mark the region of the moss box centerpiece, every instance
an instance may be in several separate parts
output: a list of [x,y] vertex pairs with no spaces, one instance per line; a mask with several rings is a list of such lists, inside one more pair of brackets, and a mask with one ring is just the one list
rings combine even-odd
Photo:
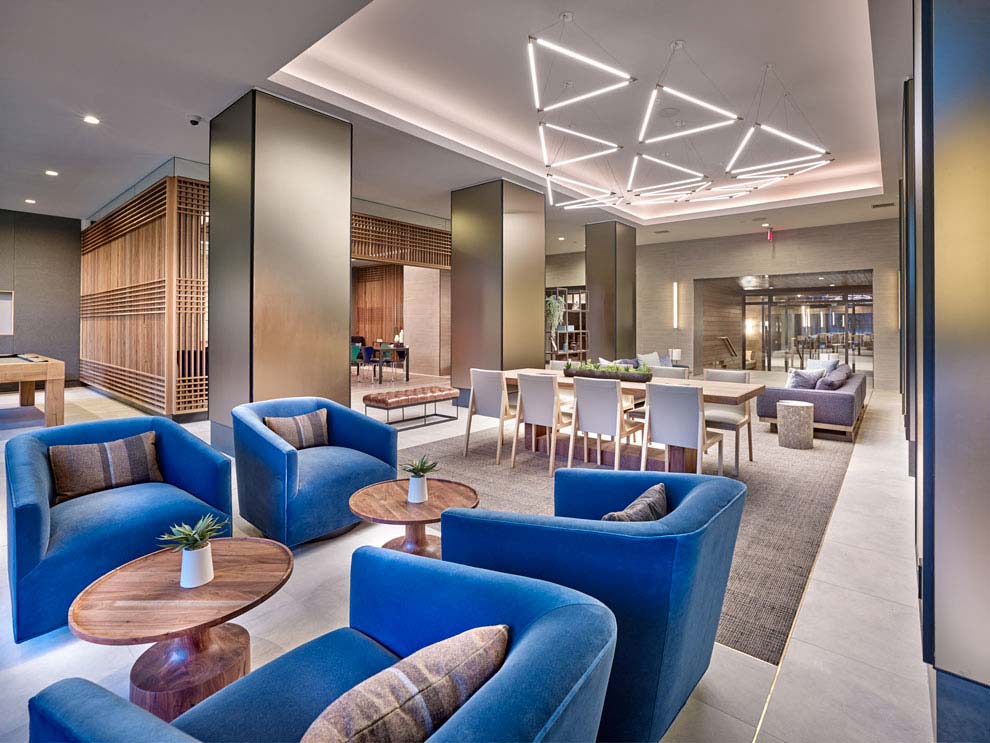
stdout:
[[652,373],[650,369],[641,370],[629,365],[608,364],[608,365],[589,362],[584,362],[577,366],[569,363],[565,366],[564,373],[565,377],[586,377],[606,379],[616,379],[627,382],[638,382],[642,383],[649,382],[652,378]]

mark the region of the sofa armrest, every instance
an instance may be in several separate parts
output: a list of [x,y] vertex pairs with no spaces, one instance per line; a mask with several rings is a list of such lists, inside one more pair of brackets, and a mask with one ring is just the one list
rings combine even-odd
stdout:
[[554,511],[556,516],[599,521],[606,513],[622,510],[647,489],[659,483],[664,483],[669,503],[673,508],[691,489],[711,478],[694,474],[643,472],[619,472],[585,469],[561,469],[555,471],[554,484]]
[[231,473],[231,460],[179,425],[165,418],[155,418],[154,427],[158,441],[157,453],[163,476],[167,482],[190,493],[209,505],[232,516]]
[[50,535],[50,505],[53,495],[53,485],[47,454],[47,446],[39,439],[30,435],[22,435],[8,441],[5,448],[5,461],[7,485],[7,524],[8,570],[12,580],[12,591],[16,581],[36,567],[47,553]]
[[235,459],[240,477],[242,470],[242,465],[249,464],[253,473],[265,475],[267,480],[274,479],[284,484],[287,493],[292,494],[296,491],[297,459],[297,450],[265,425],[259,416],[246,405],[241,405],[232,410],[235,432]]
[[143,709],[91,682],[80,678],[69,678],[50,685],[28,701],[31,741],[99,741],[107,743],[132,743],[136,741],[154,741],[158,743],[192,743],[195,739]]
[[361,451],[382,461],[394,468],[397,466],[397,431],[394,427],[332,401],[326,401],[326,405],[331,442],[334,445]]
[[814,422],[819,423],[849,426],[853,425],[858,415],[857,399],[854,394],[840,390],[833,391],[780,388],[768,388],[757,400],[757,413],[760,418],[777,418],[776,404],[780,401],[798,401],[809,402],[814,405]]

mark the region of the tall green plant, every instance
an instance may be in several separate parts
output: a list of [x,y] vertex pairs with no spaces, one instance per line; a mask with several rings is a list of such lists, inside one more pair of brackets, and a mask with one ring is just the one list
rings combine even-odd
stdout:
[[565,308],[565,303],[564,298],[556,294],[546,296],[545,305],[545,317],[546,329],[550,336],[551,343],[554,350],[557,350],[557,336],[556,331],[563,319]]

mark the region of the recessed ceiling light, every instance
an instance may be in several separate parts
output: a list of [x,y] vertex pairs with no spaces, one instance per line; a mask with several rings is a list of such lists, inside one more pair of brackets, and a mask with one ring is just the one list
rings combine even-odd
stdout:
[[804,295],[800,294],[795,295],[799,298],[800,298]]
[[772,290],[773,289],[775,288],[772,286],[767,287]]
[[557,237],[558,241],[563,241],[566,239],[565,236],[559,236]]
[[53,170],[49,169],[44,170],[45,175],[54,177],[59,175],[58,171]]
[[824,279],[824,277],[823,276],[819,276],[818,279],[819,281],[823,281]]
[[831,287],[835,287],[837,285],[833,283],[832,283],[828,285]]
[[763,223],[761,226],[765,228],[769,228],[770,226],[770,224],[768,223]]
[[91,114],[88,114],[83,117],[83,122],[92,125],[96,125],[100,124],[100,119],[95,116]]
[[24,200],[26,204],[32,205],[36,204],[36,199],[27,198]]

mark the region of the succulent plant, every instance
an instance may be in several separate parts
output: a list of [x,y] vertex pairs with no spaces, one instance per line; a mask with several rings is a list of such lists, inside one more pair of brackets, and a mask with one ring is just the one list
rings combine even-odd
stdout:
[[424,477],[429,473],[437,469],[439,463],[429,461],[425,455],[418,459],[402,465],[402,470],[408,473],[411,477],[418,478]]
[[222,522],[213,514],[206,514],[198,520],[194,526],[190,526],[184,523],[171,525],[170,533],[161,534],[157,539],[176,552],[184,550],[196,550],[206,546],[213,537],[217,536],[228,522],[225,518]]

